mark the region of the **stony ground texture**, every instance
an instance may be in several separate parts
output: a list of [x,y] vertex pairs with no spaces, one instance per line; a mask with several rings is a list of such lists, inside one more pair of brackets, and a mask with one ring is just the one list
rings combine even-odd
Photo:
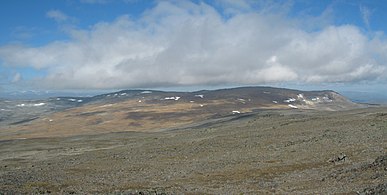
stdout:
[[387,187],[387,156],[386,152],[387,142],[387,108],[370,108],[336,112],[287,110],[261,111],[251,115],[242,115],[238,118],[188,128],[149,133],[137,132],[114,133],[56,138],[48,138],[0,141],[0,194],[38,193],[47,194],[51,193],[72,194],[97,193],[110,194],[336,194],[385,194]]

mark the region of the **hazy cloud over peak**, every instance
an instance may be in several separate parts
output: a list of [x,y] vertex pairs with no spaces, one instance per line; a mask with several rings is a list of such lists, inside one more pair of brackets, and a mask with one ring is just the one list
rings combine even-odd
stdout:
[[[30,47],[19,45],[9,45],[0,47],[0,58],[9,66],[30,66],[34,68],[47,70],[48,75],[38,82],[52,88],[117,88],[220,84],[264,84],[276,82],[352,82],[377,79],[386,79],[387,45],[383,35],[372,37],[365,35],[358,27],[351,25],[337,26],[333,25],[311,32],[302,28],[293,19],[255,11],[233,12],[232,16],[225,18],[216,8],[204,3],[197,4],[187,1],[159,1],[155,7],[144,12],[140,19],[134,20],[127,16],[122,16],[111,22],[98,23],[87,29],[69,29],[70,40],[53,42],[39,47]],[[245,1],[219,1],[230,7],[247,10],[250,5]],[[54,10],[46,15],[57,20],[66,20],[65,16]]]

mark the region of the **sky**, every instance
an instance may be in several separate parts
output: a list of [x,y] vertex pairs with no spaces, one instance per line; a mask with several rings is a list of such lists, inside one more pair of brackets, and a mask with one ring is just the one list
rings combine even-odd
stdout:
[[387,91],[387,12],[387,2],[383,0],[188,0],[30,0],[2,0],[0,6],[0,92],[35,90],[102,90],[148,88],[209,88],[223,86],[254,86],[259,85],[315,89],[326,88],[343,90],[382,93]]

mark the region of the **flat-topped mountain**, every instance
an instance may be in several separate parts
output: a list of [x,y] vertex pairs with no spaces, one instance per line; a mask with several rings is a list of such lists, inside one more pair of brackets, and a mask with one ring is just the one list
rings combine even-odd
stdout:
[[352,102],[334,91],[303,91],[287,89],[266,87],[241,87],[228,89],[210,90],[205,90],[193,92],[170,92],[147,90],[127,90],[90,97],[58,97],[40,101],[1,101],[1,107],[2,119],[0,124],[2,139],[60,136],[83,134],[91,134],[115,131],[157,131],[184,126],[189,126],[229,117],[235,117],[242,114],[256,112],[263,109],[294,109],[333,110],[344,110],[358,108],[363,106]]
[[191,103],[208,103],[212,101],[226,101],[229,103],[238,105],[235,108],[281,108],[295,108],[306,109],[329,110],[338,110],[358,108],[359,106],[336,92],[330,90],[320,91],[302,91],[282,88],[262,87],[241,87],[236,88],[213,90],[205,90],[193,92],[171,92],[148,90],[127,90],[84,98],[64,97],[55,99],[62,105],[66,105],[66,103],[72,103],[71,106],[78,105],[104,103],[117,103],[129,100],[136,100],[140,103],[144,101],[148,103],[165,103],[165,101],[172,100],[179,101],[174,103],[188,102]]

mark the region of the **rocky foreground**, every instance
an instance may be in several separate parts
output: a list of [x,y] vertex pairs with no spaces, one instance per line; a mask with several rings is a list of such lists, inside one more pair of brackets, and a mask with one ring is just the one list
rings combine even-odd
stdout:
[[387,142],[387,108],[368,108],[346,111],[318,111],[291,109],[287,110],[269,110],[243,114],[194,126],[158,132],[128,132],[78,136],[6,140],[0,141],[0,194],[38,193],[47,194],[51,193],[70,194],[100,193],[133,194],[336,194],[387,194],[387,156],[386,152]]

